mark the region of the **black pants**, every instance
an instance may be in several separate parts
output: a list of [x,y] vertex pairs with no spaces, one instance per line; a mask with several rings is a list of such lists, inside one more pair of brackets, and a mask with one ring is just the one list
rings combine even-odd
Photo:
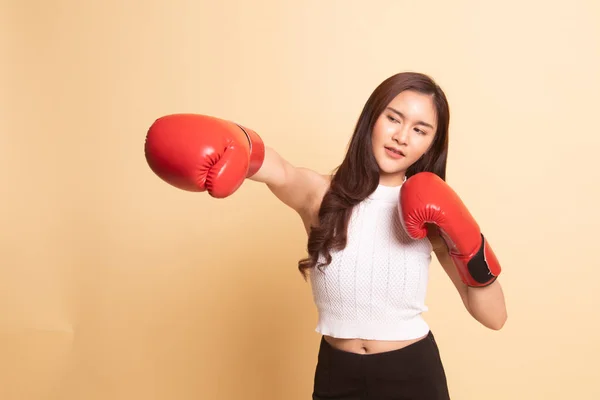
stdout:
[[314,383],[313,400],[450,400],[444,369],[434,335],[430,331],[426,337],[401,349],[380,353],[364,355],[344,351],[334,348],[322,338],[319,351]]

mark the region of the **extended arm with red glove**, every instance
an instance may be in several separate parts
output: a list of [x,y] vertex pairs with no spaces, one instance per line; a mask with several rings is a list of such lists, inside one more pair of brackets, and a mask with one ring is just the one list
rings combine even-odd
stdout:
[[477,223],[456,193],[438,176],[429,172],[422,172],[416,174],[405,181],[401,189],[399,206],[402,225],[408,234],[414,239],[420,239],[426,237],[427,233],[426,223],[434,224],[438,226],[441,236],[447,244],[451,256],[458,270],[462,281],[470,287],[482,287],[493,283],[501,272],[501,267],[491,247],[481,232]]
[[200,114],[172,114],[157,119],[150,127],[147,133],[144,150],[147,162],[153,172],[163,180],[173,186],[183,190],[198,192],[206,191],[215,198],[223,198],[229,196],[241,186],[245,179],[255,174],[261,168],[265,155],[265,146],[258,134],[252,130],[230,121]]

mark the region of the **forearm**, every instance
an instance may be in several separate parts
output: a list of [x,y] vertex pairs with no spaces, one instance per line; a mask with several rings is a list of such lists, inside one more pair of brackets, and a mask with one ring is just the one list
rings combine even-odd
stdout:
[[504,296],[500,282],[498,277],[491,285],[480,287],[471,287],[461,280],[457,266],[450,255],[446,246],[437,235],[432,235],[431,239],[435,247],[436,256],[458,291],[465,307],[472,317],[488,328],[497,330],[502,328],[507,318],[507,314]]
[[478,321],[485,326],[491,329],[498,330],[502,328],[507,318],[507,313],[503,291],[498,277],[491,285],[483,287],[467,287],[467,307],[471,315]]
[[265,155],[264,160],[259,170],[252,176],[249,179],[253,181],[264,183],[275,186],[283,184],[285,182],[288,165],[288,162],[282,157],[276,151],[270,147],[266,146],[265,149]]
[[249,179],[257,182],[264,183],[273,194],[285,204],[302,214],[313,205],[315,199],[323,192],[326,181],[321,175],[314,171],[303,167],[297,167],[293,165],[272,148],[266,146],[265,151],[265,156],[261,168]]

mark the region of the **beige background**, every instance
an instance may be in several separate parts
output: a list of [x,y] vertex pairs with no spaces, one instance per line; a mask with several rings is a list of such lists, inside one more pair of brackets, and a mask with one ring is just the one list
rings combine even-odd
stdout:
[[0,17],[2,67],[0,161],[0,400],[241,399],[309,399],[319,337],[314,331],[316,318],[309,287],[296,270],[297,260],[305,254],[305,236],[299,219],[259,184],[249,181],[233,197],[222,200],[175,190],[155,177],[144,162],[144,133],[156,117],[173,112],[198,112],[234,120],[251,127],[291,162],[327,173],[338,164],[364,101],[379,82],[400,70],[418,70],[432,75],[446,89],[452,112],[448,180],[476,216],[503,263],[509,318],[503,331],[489,331],[468,316],[449,280],[434,261],[426,316],[438,338],[454,399],[600,399],[600,338],[598,258],[598,112],[600,85],[600,4],[595,1],[410,1],[116,1],[12,1],[3,5]]

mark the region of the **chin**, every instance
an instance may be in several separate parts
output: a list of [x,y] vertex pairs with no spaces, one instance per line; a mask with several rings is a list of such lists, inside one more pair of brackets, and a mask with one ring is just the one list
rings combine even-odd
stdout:
[[381,172],[387,175],[391,175],[403,173],[407,170],[408,166],[405,166],[405,163],[396,163],[382,162],[384,163],[379,163],[379,168]]

